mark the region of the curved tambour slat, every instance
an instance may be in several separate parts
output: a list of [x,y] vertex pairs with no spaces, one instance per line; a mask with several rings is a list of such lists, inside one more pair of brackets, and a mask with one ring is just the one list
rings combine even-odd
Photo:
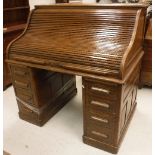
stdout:
[[[9,54],[9,58],[13,59],[15,55],[22,56],[26,56],[44,59],[47,60],[53,60],[59,63],[62,62],[66,63],[79,64],[79,66],[82,66],[82,70],[89,72],[89,70],[96,70],[96,73],[109,76],[118,77],[120,73],[120,66],[123,55],[127,48],[130,42],[134,28],[137,10],[123,11],[119,11],[116,9],[98,9],[90,9],[86,10],[76,9],[77,10],[71,9],[52,9],[46,8],[42,9],[38,8],[33,12],[27,29],[25,34],[12,45]],[[73,67],[74,70],[74,64]]]

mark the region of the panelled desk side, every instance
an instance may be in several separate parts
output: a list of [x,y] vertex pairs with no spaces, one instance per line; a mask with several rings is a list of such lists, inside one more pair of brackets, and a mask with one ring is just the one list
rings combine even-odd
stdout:
[[[19,109],[19,114],[20,118],[37,125],[42,126],[49,119],[71,99],[76,93],[75,75],[82,75],[83,109],[83,120],[84,130],[83,141],[87,144],[107,151],[113,153],[117,153],[135,109],[136,105],[137,88],[141,63],[143,52],[142,48],[146,9],[145,5],[96,5],[82,5],[69,4],[65,5],[36,6],[29,18],[29,23],[24,33],[8,46],[8,62],[10,66],[13,84]],[[39,42],[36,36],[41,37]],[[111,50],[112,46],[116,49]],[[52,40],[51,44],[48,43]],[[68,34],[72,36],[70,38]],[[57,25],[58,29],[55,28]],[[130,22],[125,22],[130,20]]]

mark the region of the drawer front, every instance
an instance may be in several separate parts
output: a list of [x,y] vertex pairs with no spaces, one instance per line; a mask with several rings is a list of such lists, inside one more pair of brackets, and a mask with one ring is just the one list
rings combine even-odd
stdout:
[[15,92],[16,94],[17,100],[20,100],[30,105],[36,106],[35,105],[35,101],[34,103],[33,95],[29,92],[24,89],[20,88],[15,88]]
[[31,92],[32,91],[31,80],[30,72],[29,68],[23,67],[11,66],[12,78],[12,82],[14,86],[14,87],[18,89],[18,88],[22,90],[23,93],[23,91],[27,91]]
[[25,80],[26,81],[22,80],[18,80],[16,79],[14,80],[13,78],[13,83],[15,87],[27,89],[31,90],[31,83],[30,82]]
[[89,108],[91,109],[88,109],[88,115],[87,117],[88,121],[87,119],[88,124],[94,124],[94,126],[100,126],[102,128],[109,128],[107,129],[112,130],[114,126],[116,121],[117,121],[117,117],[116,119],[115,115],[110,114],[106,114],[102,111],[98,111],[93,108]]
[[89,93],[91,95],[95,94],[96,95],[101,96],[105,98],[109,98],[110,97],[115,100],[117,99],[117,87],[116,85],[112,85],[104,84],[97,82],[86,82],[86,87],[87,91],[86,89],[87,93]]
[[12,66],[11,67],[11,71],[14,79],[25,80],[29,80],[30,78],[30,69],[27,67]]
[[88,96],[86,99],[86,103],[87,105],[90,109],[94,109],[95,111],[107,113],[116,114],[117,110],[118,112],[118,107],[115,105],[117,105],[117,101],[115,101],[110,99],[102,98],[94,95],[90,95],[92,96]]
[[114,136],[114,132],[109,130],[108,128],[103,128],[100,126],[95,125],[94,127],[94,124],[89,124],[87,127],[87,131],[86,135],[89,137],[101,142],[102,142],[106,143],[105,142],[109,144],[113,144],[114,142],[113,138]]

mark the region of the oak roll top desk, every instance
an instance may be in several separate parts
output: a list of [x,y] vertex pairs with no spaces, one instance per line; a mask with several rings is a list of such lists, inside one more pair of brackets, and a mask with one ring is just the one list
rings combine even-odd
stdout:
[[146,6],[141,4],[133,5],[127,5],[113,4],[109,5],[93,4],[89,5],[73,4],[58,4],[60,5],[40,6],[36,6],[29,16],[27,27],[21,36],[14,40],[8,48],[8,58],[7,62],[9,63],[12,77],[12,81],[14,88],[19,109],[19,114],[20,118],[29,122],[41,126],[49,119],[71,99],[77,92],[75,80],[75,75],[82,75],[83,107],[83,124],[84,130],[83,141],[85,143],[112,153],[117,153],[121,142],[131,119],[136,106],[137,84],[138,84],[141,61],[143,54],[142,48],[145,24]]

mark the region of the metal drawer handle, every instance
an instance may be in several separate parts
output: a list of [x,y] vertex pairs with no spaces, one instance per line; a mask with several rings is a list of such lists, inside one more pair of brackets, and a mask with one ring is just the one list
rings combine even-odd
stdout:
[[97,91],[102,92],[108,94],[110,93],[110,91],[105,89],[95,87],[91,87],[91,89]]
[[93,104],[104,107],[105,108],[109,108],[110,107],[109,104],[105,103],[103,103],[96,101],[91,101],[91,104]]
[[100,133],[95,131],[92,131],[92,134],[94,134],[98,136],[100,136],[104,138],[108,138],[109,137],[105,134]]
[[105,123],[106,123],[110,122],[106,119],[99,118],[94,116],[91,116],[92,119]]

